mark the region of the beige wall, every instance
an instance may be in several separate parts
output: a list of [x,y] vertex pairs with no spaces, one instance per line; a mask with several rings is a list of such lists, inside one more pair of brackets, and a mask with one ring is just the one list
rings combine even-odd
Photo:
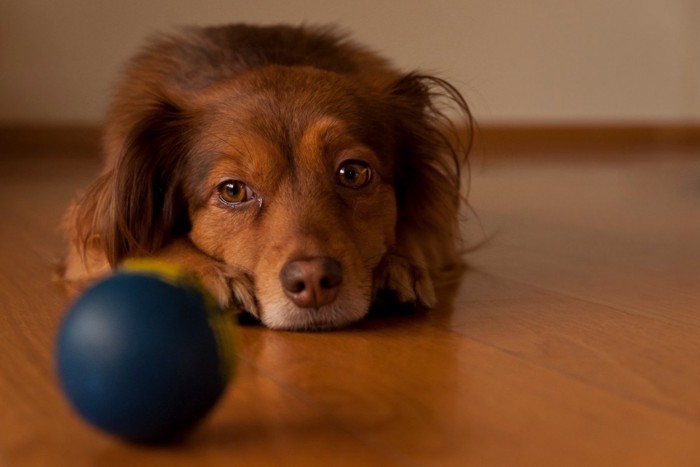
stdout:
[[196,0],[0,0],[0,122],[97,123],[104,112],[110,88],[124,60],[138,47],[149,33],[180,24],[206,24],[242,21],[268,23],[284,22],[337,23],[354,32],[354,37],[393,58],[401,67],[434,70],[453,80],[471,103],[481,122],[580,122],[684,123],[700,121],[700,3],[696,0],[489,0],[479,1],[457,0],[350,0]]

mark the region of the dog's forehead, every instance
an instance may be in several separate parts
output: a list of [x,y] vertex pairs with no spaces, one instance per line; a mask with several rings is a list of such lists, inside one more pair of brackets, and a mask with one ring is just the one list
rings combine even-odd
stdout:
[[215,165],[222,166],[227,170],[270,186],[278,185],[284,177],[307,178],[329,173],[342,158],[351,158],[352,154],[369,155],[385,152],[383,147],[389,139],[388,131],[383,131],[381,125],[387,125],[377,96],[343,78],[315,70],[298,70],[274,69],[235,80],[211,95],[208,101],[203,135],[219,160]]
[[238,161],[247,165],[274,165],[279,168],[286,166],[290,167],[305,166],[309,168],[317,167],[322,161],[333,162],[343,152],[352,150],[361,151],[370,151],[355,134],[347,123],[332,116],[320,116],[316,119],[308,121],[303,125],[296,121],[293,128],[271,124],[267,125],[256,122],[251,126],[251,122],[231,121],[225,124],[218,124],[208,127],[203,133],[210,151],[232,160]]
[[207,112],[221,122],[228,125],[230,130],[254,132],[272,141],[276,140],[280,144],[289,144],[298,140],[311,124],[332,117],[336,122],[345,124],[345,130],[361,133],[364,126],[371,127],[371,121],[379,113],[381,93],[357,82],[350,77],[308,67],[292,67],[270,66],[234,78],[216,87],[206,100]]
[[336,142],[341,139],[347,141],[352,138],[364,142],[367,134],[375,130],[372,120],[376,112],[362,104],[362,99],[340,90],[331,93],[329,89],[315,89],[309,83],[306,87],[294,86],[285,86],[278,88],[253,90],[237,89],[232,94],[219,96],[218,101],[214,101],[204,113],[207,122],[205,126],[206,131],[218,138],[225,138],[229,144],[234,141],[262,139],[280,149],[285,157],[301,142],[309,143],[312,139],[321,142],[325,141]]
[[250,121],[231,120],[210,126],[204,133],[208,153],[214,156],[208,177],[214,182],[229,178],[238,178],[259,188],[271,191],[284,184],[311,183],[320,188],[325,182],[330,185],[335,183],[332,174],[340,160],[360,158],[372,161],[380,171],[379,162],[373,151],[354,135],[347,122],[329,115],[306,121],[303,126],[297,121],[295,129],[257,123],[250,126]]

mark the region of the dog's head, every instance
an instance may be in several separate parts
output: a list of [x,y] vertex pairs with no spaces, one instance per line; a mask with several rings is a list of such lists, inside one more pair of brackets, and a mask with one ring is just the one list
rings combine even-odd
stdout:
[[384,119],[376,98],[337,76],[316,70],[272,67],[243,77],[206,97],[206,110],[195,125],[196,136],[189,143],[185,188],[191,226],[190,237],[197,247],[214,258],[249,271],[254,279],[260,319],[271,327],[291,327],[295,328],[335,326],[359,319],[368,309],[372,291],[372,272],[393,242],[397,215],[394,187],[394,160],[384,155],[396,153],[388,136],[392,130]]
[[152,85],[137,109],[126,109],[119,124],[126,132],[114,171],[113,220],[102,236],[108,256],[113,265],[129,255],[156,252],[178,236],[189,236],[194,245],[211,258],[248,272],[254,279],[260,321],[273,328],[333,328],[359,319],[367,313],[373,296],[375,272],[387,253],[396,250],[397,238],[412,231],[431,248],[450,240],[459,201],[459,161],[445,133],[443,113],[436,106],[436,95],[445,96],[459,109],[469,112],[459,94],[443,80],[412,74],[381,79],[371,85],[351,75],[309,67],[269,65],[238,74],[194,90]]

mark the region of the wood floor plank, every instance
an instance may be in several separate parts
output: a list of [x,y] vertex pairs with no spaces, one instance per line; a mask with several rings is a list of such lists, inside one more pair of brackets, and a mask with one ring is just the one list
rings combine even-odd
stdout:
[[567,465],[616,465],[612,459],[666,459],[670,465],[689,465],[700,456],[700,446],[693,441],[700,436],[700,427],[694,422],[654,408],[644,402],[629,400],[558,371],[544,368],[520,357],[449,331],[429,326],[420,318],[405,319],[378,327],[369,323],[359,331],[304,335],[279,333],[259,329],[247,333],[245,347],[254,353],[245,355],[286,387],[309,398],[349,429],[405,455],[420,465],[556,465],[557,460],[567,459]]
[[564,165],[498,167],[491,179],[487,174],[476,186],[474,203],[477,211],[481,198],[488,209],[482,213],[482,222],[488,224],[487,228],[497,232],[494,241],[470,257],[474,264],[502,277],[665,320],[700,327],[700,211],[700,160],[670,160],[666,161],[568,167]]
[[[126,444],[96,432],[77,419],[55,391],[38,390],[40,397],[16,401],[25,411],[11,411],[12,417],[2,419],[2,446],[5,459],[12,465],[188,465],[213,462],[217,464],[233,459],[243,465],[291,465],[298,466],[321,465],[399,465],[388,455],[360,441],[302,401],[280,390],[277,385],[258,373],[248,365],[243,365],[236,383],[205,423],[183,442],[171,446],[149,447]],[[55,386],[46,384],[44,388]]]
[[700,384],[700,335],[696,329],[548,292],[542,291],[539,297],[461,302],[458,296],[455,305],[461,312],[451,314],[448,318],[432,318],[460,334],[502,350],[537,365],[560,372],[573,378],[633,401],[638,401],[694,421],[700,420],[700,394],[696,389]]

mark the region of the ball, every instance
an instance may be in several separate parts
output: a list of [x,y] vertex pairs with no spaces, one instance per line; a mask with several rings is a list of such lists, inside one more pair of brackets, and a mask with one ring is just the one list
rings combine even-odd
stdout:
[[101,430],[129,441],[148,443],[168,442],[184,434],[206,415],[222,395],[235,370],[235,318],[224,312],[193,276],[170,264],[144,260],[130,261],[121,270],[87,290],[70,306],[60,326],[57,339],[56,364],[61,387],[71,404],[84,419]]

